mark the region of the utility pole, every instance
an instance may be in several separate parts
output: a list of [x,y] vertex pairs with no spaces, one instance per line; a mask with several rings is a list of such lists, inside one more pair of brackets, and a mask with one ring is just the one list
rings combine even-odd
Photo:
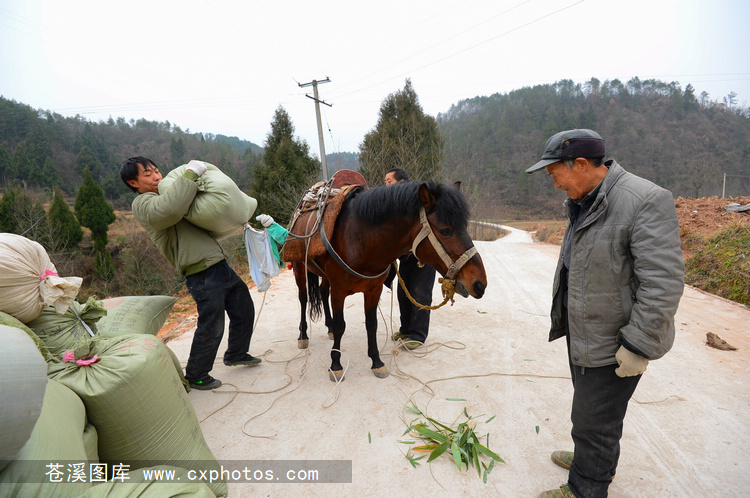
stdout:
[[320,156],[321,160],[323,181],[328,181],[328,174],[325,151],[323,134],[319,104],[322,103],[331,107],[333,105],[319,99],[318,90],[318,84],[330,82],[330,80],[327,76],[326,79],[318,81],[314,80],[308,83],[303,84],[299,83],[297,84],[301,87],[313,86],[314,96],[306,95],[309,98],[313,99],[315,103],[316,114],[319,140]]

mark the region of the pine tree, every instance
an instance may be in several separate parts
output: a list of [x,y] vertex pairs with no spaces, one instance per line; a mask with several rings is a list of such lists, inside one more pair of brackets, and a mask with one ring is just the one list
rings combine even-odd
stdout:
[[111,279],[114,274],[114,270],[111,257],[107,251],[108,235],[108,226],[116,220],[113,208],[106,202],[102,188],[92,177],[87,168],[84,172],[83,182],[77,193],[74,209],[75,214],[81,225],[90,229],[96,257],[95,264],[95,269],[100,277],[106,280]]
[[294,127],[288,114],[280,105],[276,110],[269,134],[266,138],[262,162],[253,169],[252,194],[258,201],[257,212],[271,215],[277,222],[284,224],[289,221],[297,204],[306,190],[315,183],[320,173],[320,161],[310,155],[309,144],[294,137]]
[[41,173],[42,175],[42,181],[41,185],[54,188],[59,187],[62,183],[60,175],[58,171],[55,167],[54,163],[53,158],[48,156],[44,162],[44,166]]
[[9,174],[9,179],[11,183],[19,183],[27,181],[31,168],[31,162],[27,153],[25,143],[21,142],[16,148],[12,157],[11,170]]
[[442,173],[442,163],[444,148],[444,141],[434,117],[425,115],[410,81],[408,78],[403,89],[388,96],[381,105],[378,122],[375,128],[366,135],[360,147],[361,172],[369,184],[378,185],[382,183],[386,172],[390,169],[398,167],[406,171],[412,179],[440,181]]
[[102,164],[92,150],[87,146],[83,146],[80,150],[76,157],[75,168],[78,173],[83,174],[87,168],[94,178],[99,178],[102,168]]
[[49,216],[51,231],[51,246],[55,247],[68,249],[76,247],[83,240],[83,231],[78,220],[65,201],[63,192],[58,186],[54,192],[53,200],[49,212]]
[[9,153],[5,147],[0,143],[0,185],[5,185],[9,183],[9,173],[12,168],[12,159]]

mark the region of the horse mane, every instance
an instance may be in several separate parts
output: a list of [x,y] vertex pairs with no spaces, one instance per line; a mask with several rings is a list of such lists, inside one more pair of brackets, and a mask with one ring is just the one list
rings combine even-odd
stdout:
[[[355,216],[370,224],[375,225],[379,224],[390,218],[401,216],[414,216],[418,215],[421,204],[418,197],[418,188],[422,182],[414,181],[407,181],[388,186],[380,186],[357,192],[348,202],[350,208]],[[437,217],[447,224],[456,227],[466,227],[469,219],[469,206],[463,194],[457,189],[435,182],[426,182],[429,190],[435,199],[437,207]]]

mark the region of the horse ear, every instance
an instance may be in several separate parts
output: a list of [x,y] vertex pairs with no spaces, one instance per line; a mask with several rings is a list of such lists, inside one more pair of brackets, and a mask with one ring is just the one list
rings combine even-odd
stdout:
[[435,200],[426,183],[421,183],[418,190],[418,194],[420,202],[424,208],[427,213],[431,212],[435,206]]
[[453,188],[459,191],[460,191],[461,185],[461,181],[457,181],[453,183]]

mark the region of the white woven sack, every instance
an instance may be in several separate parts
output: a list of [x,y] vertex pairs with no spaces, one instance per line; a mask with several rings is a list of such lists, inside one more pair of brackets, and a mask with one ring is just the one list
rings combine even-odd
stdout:
[[45,305],[53,306],[58,314],[65,313],[77,294],[82,282],[81,277],[59,277],[44,248],[38,243],[16,234],[0,233],[0,310],[26,323],[38,317]]
[[[198,185],[198,192],[185,217],[190,222],[209,231],[213,238],[220,240],[231,235],[245,223],[249,221],[257,206],[257,200],[242,192],[233,180],[212,164],[203,162],[208,170],[196,181]],[[167,190],[178,177],[183,175],[190,164],[202,161],[191,160],[187,165],[180,166],[171,171],[163,178],[158,187],[160,194]]]

